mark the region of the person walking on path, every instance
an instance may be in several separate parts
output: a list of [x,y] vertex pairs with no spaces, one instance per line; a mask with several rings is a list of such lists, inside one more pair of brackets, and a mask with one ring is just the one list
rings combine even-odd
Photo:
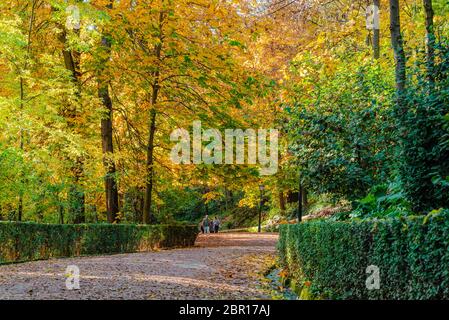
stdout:
[[214,227],[213,220],[209,220],[209,227],[210,233],[214,233]]
[[213,219],[213,223],[214,233],[218,233],[220,224],[220,221],[217,216],[216,216],[214,220]]
[[209,220],[208,215],[206,215],[202,222],[202,225],[204,229],[204,233],[210,233]]

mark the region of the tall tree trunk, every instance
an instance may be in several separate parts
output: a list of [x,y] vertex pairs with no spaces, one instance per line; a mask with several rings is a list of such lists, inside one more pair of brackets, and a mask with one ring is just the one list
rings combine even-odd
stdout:
[[64,206],[60,204],[58,205],[59,217],[59,222],[60,224],[64,224]]
[[[153,73],[154,79],[152,87],[151,103],[148,140],[147,147],[147,154],[146,169],[147,177],[144,201],[143,219],[145,224],[150,224],[154,222],[154,218],[151,211],[152,205],[152,192],[154,184],[154,140],[156,128],[156,105],[157,105],[160,86],[159,80],[160,74],[159,70],[157,70]],[[164,13],[160,11],[159,18],[159,43],[154,48],[154,52],[158,62],[160,62],[163,42],[163,33],[162,28],[164,17]]]
[[138,205],[139,205],[137,213],[138,213],[136,223],[143,223],[143,213],[145,201],[145,192],[143,188],[139,188],[138,191],[138,201],[139,201]]
[[[18,208],[17,221],[22,221],[23,211],[23,199],[25,180],[24,173],[21,167],[20,172],[20,176],[21,186],[19,191]],[[20,109],[22,113],[23,108],[24,94],[24,82],[23,78],[20,78]],[[24,132],[22,127],[20,130],[20,149],[23,153],[24,149]]]
[[[109,223],[118,222],[119,203],[117,182],[116,177],[116,165],[113,156],[114,152],[113,143],[113,107],[112,100],[109,93],[109,87],[107,82],[104,78],[104,70],[111,53],[111,43],[107,35],[103,35],[101,42],[101,46],[105,53],[105,58],[100,60],[100,69],[98,77],[98,94],[106,111],[105,115],[101,121],[101,134],[102,140],[103,162],[106,171],[105,182],[106,205],[107,211],[107,218]],[[112,1],[107,6],[108,10],[112,8]]]
[[71,170],[71,172],[74,180],[69,190],[69,204],[68,208],[69,214],[72,220],[72,223],[76,224],[85,223],[85,195],[83,189],[81,185],[81,179],[83,175],[83,160],[78,156]]
[[[373,30],[373,53],[374,57],[376,60],[380,58],[380,26],[375,26]],[[374,0],[373,3],[373,4],[377,9],[377,14],[379,14],[380,6],[380,0]],[[379,20],[380,22],[380,18],[379,16]]]
[[301,177],[299,177],[298,182],[299,182],[298,197],[298,202],[297,215],[297,219],[298,223],[302,221],[303,211],[303,197],[302,199],[303,193],[303,189],[302,184]]
[[[154,219],[151,212],[152,200],[152,194],[154,179],[154,160],[153,156],[154,152],[154,139],[156,127],[156,111],[153,106],[150,112],[150,128],[148,140],[147,153],[147,160],[146,164],[147,172],[147,178],[145,195],[143,215],[143,219],[145,224],[150,224],[154,222]],[[156,85],[153,90],[153,96],[152,100],[156,103],[158,91],[158,87]]]
[[434,83],[434,76],[435,54],[435,44],[434,21],[434,13],[432,4],[432,0],[423,0],[423,3],[425,11],[426,33],[426,45],[427,67],[427,76],[428,80],[431,85]]
[[281,212],[285,212],[286,208],[284,192],[283,191],[279,191],[279,208]]
[[303,207],[305,211],[308,207],[308,193],[307,189],[303,187],[302,193],[302,197]]
[[[27,46],[26,44],[27,56],[29,60],[31,51],[32,35],[34,24],[35,15],[37,3],[37,0],[32,1],[30,17],[28,27]],[[20,174],[21,187],[19,191],[18,212],[17,217],[17,221],[22,221],[23,213],[23,200],[25,180],[24,174],[22,168]],[[22,113],[24,108],[25,92],[25,81],[21,74],[20,79],[20,112]],[[24,129],[20,127],[20,140],[19,138],[20,149],[23,153],[24,149]],[[24,67],[25,71],[28,67],[28,61],[26,61]]]
[[404,50],[402,34],[401,35],[400,15],[400,11],[399,0],[390,0],[390,29],[392,46],[394,51],[395,65],[395,76],[396,80],[397,100],[399,110],[403,115],[406,110],[404,96],[406,85],[406,58]]
[[[72,217],[72,222],[76,224],[85,222],[85,195],[81,184],[84,168],[84,162],[81,157],[77,157],[74,162],[71,171],[73,182],[69,190],[69,216]],[[64,26],[60,25],[62,31],[59,37],[59,40],[64,47],[62,52],[65,66],[71,75],[71,79],[77,90],[77,94],[78,98],[81,98],[81,74],[79,70],[79,62],[80,54],[71,50],[66,48],[67,42],[67,31]],[[75,127],[74,121],[76,116],[76,107],[72,106],[66,116],[70,127]]]
[[112,223],[114,222],[118,222],[119,202],[118,197],[118,190],[116,178],[116,167],[115,162],[113,159],[113,143],[112,102],[109,94],[108,85],[103,83],[100,80],[99,87],[99,96],[107,112],[106,116],[101,121],[101,131],[103,155],[103,163],[106,170],[105,182],[106,204],[108,222]]
[[228,191],[226,187],[224,187],[224,191],[225,205],[225,210],[227,213],[229,205],[228,204]]

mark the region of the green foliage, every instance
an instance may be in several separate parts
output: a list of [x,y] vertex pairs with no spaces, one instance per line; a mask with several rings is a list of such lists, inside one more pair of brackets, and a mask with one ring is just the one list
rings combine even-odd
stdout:
[[434,182],[442,182],[449,174],[449,146],[446,139],[448,132],[446,126],[445,116],[448,112],[449,96],[449,43],[443,42],[436,45],[436,64],[432,73],[435,80],[429,83],[423,59],[419,59],[412,73],[413,80],[409,87],[406,98],[407,102],[407,112],[403,114],[399,112],[397,116],[398,122],[401,152],[398,158],[401,179],[406,197],[412,204],[413,211],[422,213],[430,210],[449,206],[448,185]]
[[321,76],[312,72],[317,61],[306,60],[296,63],[294,68],[301,74],[306,70],[309,75],[301,78],[304,83],[298,83],[294,99],[295,107],[288,129],[291,139],[290,148],[298,160],[304,182],[310,189],[320,193],[329,193],[352,200],[365,194],[368,189],[388,177],[394,149],[393,128],[393,118],[390,109],[393,92],[386,73],[378,65],[361,61],[357,56],[338,61],[337,70],[327,76]]
[[[281,226],[280,233],[279,250],[282,264],[288,268],[291,277],[297,281],[310,281],[313,295],[327,298],[340,299],[449,299],[449,238],[447,237],[449,229],[449,210],[432,211],[427,217],[394,218],[382,220],[369,220],[344,222],[318,221],[294,225]],[[369,275],[365,271],[370,264],[380,268],[380,290],[370,290],[366,289],[366,280]]]
[[370,218],[395,217],[406,216],[410,215],[410,204],[407,200],[402,189],[401,184],[397,181],[388,184],[390,185],[384,184],[374,186],[370,191],[367,196],[361,199],[354,201],[353,206],[355,209],[348,214],[348,218]]
[[13,217],[14,213],[13,207],[15,198],[17,194],[17,190],[20,190],[22,186],[19,179],[15,179],[22,168],[23,160],[21,156],[19,151],[13,148],[4,149],[0,143],[0,220],[2,215],[2,211],[6,212]]
[[149,251],[159,248],[167,248],[193,246],[198,232],[196,226],[184,225],[137,225],[123,224],[119,225],[105,224],[91,224],[65,225],[7,222],[0,222],[0,263],[20,262],[61,257],[132,252]]

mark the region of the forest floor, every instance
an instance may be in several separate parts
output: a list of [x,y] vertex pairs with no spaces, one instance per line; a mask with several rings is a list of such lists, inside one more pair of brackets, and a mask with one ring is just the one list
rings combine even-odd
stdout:
[[[269,299],[270,295],[263,274],[275,263],[277,235],[268,233],[220,233],[222,234],[200,235],[195,246],[191,248],[159,251],[154,252],[56,259],[0,266],[0,299],[176,299]],[[66,267],[74,264],[80,269],[80,290],[70,290],[66,289]]]

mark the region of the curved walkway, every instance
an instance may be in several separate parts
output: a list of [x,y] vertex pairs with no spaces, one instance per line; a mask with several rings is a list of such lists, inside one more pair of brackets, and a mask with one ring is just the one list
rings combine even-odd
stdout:
[[[262,287],[263,278],[261,274],[273,263],[276,254],[275,247],[277,240],[277,234],[233,233],[221,233],[223,234],[200,235],[194,248],[167,250],[155,252],[58,259],[31,262],[20,264],[0,266],[0,299],[266,299],[270,296]],[[66,268],[70,265],[76,265],[80,271],[80,290],[70,290],[66,289]]]

